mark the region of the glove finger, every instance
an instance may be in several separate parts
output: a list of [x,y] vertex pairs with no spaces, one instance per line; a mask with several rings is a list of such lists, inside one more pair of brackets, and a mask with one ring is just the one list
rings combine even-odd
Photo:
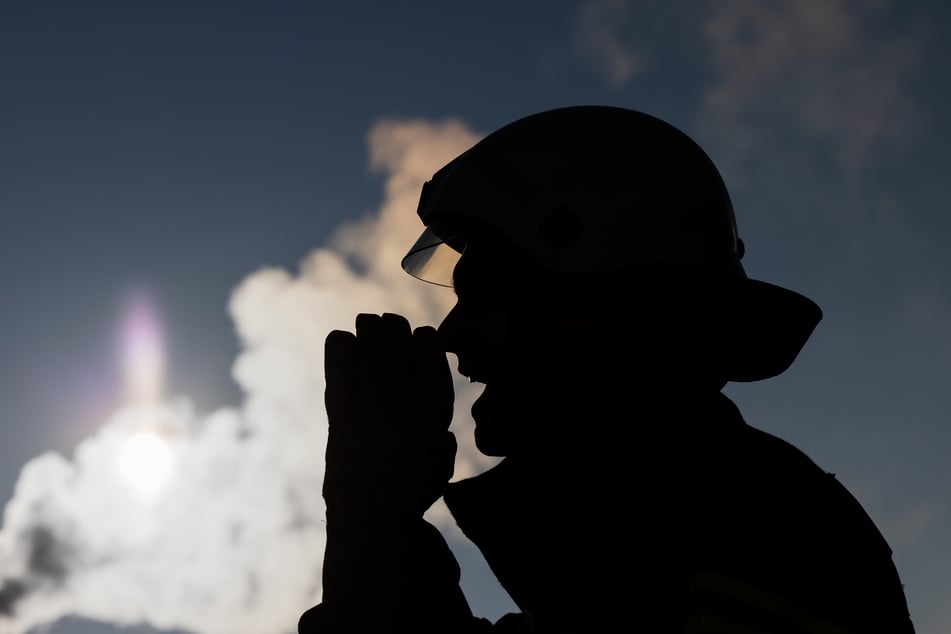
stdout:
[[324,350],[325,354],[324,361],[325,380],[335,385],[354,383],[358,375],[358,362],[356,352],[356,338],[353,333],[341,330],[333,330],[326,336]]
[[334,423],[357,419],[355,407],[359,400],[359,373],[358,360],[356,352],[357,342],[353,333],[341,330],[333,330],[325,337],[325,404],[330,422]]
[[409,322],[404,316],[393,313],[383,313],[379,321],[379,333],[380,337],[378,343],[382,370],[389,379],[398,383],[401,393],[403,388],[411,360],[410,349],[412,338],[412,332]]
[[431,326],[422,326],[415,329],[412,340],[412,356],[415,396],[425,414],[428,429],[448,429],[452,418],[454,399],[454,386],[447,356],[442,346],[436,330]]
[[362,379],[366,384],[366,397],[387,411],[394,406],[393,399],[404,391],[409,340],[411,333],[408,321],[404,317],[391,313],[380,315],[363,313],[356,317],[356,332]]

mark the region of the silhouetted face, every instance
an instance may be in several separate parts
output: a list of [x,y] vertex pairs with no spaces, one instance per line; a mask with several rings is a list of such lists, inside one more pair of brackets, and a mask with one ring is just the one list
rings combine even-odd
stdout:
[[548,287],[541,283],[542,272],[511,245],[500,238],[485,236],[470,240],[454,271],[454,281],[457,303],[438,328],[448,351],[457,355],[459,372],[471,380],[486,386],[472,408],[476,445],[485,455],[500,456],[508,455],[526,440],[533,442],[539,438],[531,438],[563,401],[564,395],[552,394],[550,388],[555,378],[576,371],[564,367],[565,358],[557,352],[565,342],[553,340],[561,315],[550,309]]
[[693,390],[719,390],[725,382],[712,362],[718,358],[716,326],[706,322],[712,302],[701,283],[663,275],[661,268],[570,280],[542,270],[506,240],[496,236],[484,235],[470,240],[453,273],[457,303],[438,328],[447,350],[457,356],[459,373],[486,386],[472,408],[477,448],[489,456],[506,456],[523,446],[555,441],[565,448],[589,435],[601,433],[592,408],[600,407],[600,417],[618,418],[608,410],[616,398],[624,403],[625,418],[629,418],[632,399],[670,398]]

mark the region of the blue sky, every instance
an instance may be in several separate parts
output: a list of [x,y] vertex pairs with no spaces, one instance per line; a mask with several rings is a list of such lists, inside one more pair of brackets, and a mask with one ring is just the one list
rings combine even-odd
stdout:
[[[417,323],[437,323],[452,299],[402,274],[397,261],[418,232],[413,200],[421,180],[480,136],[519,116],[560,105],[599,103],[627,106],[662,116],[698,140],[720,167],[733,197],[749,275],[786,286],[817,300],[826,315],[794,367],[774,380],[726,387],[750,423],[794,442],[853,491],[891,542],[919,634],[951,631],[951,538],[947,538],[951,475],[946,456],[951,445],[951,258],[948,254],[949,49],[944,33],[951,9],[938,2],[850,1],[693,2],[689,9],[651,0],[560,1],[478,4],[350,2],[324,9],[317,3],[42,2],[5,4],[0,14],[0,272],[5,304],[0,321],[0,500],[7,500],[0,536],[0,583],[24,579],[17,627],[52,625],[51,634],[242,631],[283,634],[319,593],[322,337],[332,327],[349,327],[356,311],[399,309]],[[163,397],[147,404],[131,402],[123,359],[129,297],[147,297],[160,331]],[[171,470],[154,500],[139,498],[110,466],[129,438],[152,425],[170,442]],[[463,560],[465,589],[478,612],[494,617],[510,607],[476,556],[449,525],[441,524]],[[457,476],[487,467],[465,442],[468,386],[461,385],[457,430],[464,441]],[[32,574],[23,552],[46,538],[49,574]]]

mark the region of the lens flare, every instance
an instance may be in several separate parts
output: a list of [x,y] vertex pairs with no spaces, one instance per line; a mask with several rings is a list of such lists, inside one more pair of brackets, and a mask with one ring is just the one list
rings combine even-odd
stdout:
[[122,327],[122,350],[124,375],[128,397],[132,402],[148,404],[155,403],[160,399],[163,389],[165,365],[164,349],[159,318],[148,297],[140,294],[131,299],[125,312]]

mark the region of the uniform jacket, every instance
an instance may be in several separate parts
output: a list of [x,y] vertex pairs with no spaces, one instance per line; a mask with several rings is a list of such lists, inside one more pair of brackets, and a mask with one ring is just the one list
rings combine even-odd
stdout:
[[914,630],[890,548],[873,521],[843,485],[792,444],[748,425],[730,399],[721,395],[662,402],[621,415],[617,410],[597,414],[619,418],[588,440],[552,444],[532,456],[511,456],[483,474],[450,484],[444,499],[462,531],[482,552],[493,572],[520,610],[493,622],[471,613],[458,587],[459,569],[441,536],[427,523],[393,528],[385,554],[366,567],[367,588],[345,601],[326,600],[301,618],[301,634],[374,631],[563,633],[628,632],[707,634],[760,632],[782,634],[913,634]]

